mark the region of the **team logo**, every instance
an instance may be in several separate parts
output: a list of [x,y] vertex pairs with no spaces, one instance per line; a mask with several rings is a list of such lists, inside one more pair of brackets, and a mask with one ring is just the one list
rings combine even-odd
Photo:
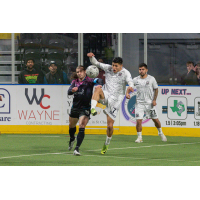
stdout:
[[149,85],[149,81],[148,82],[147,80],[146,85]]
[[120,72],[118,76],[121,76],[123,74],[121,73]]
[[200,99],[198,96],[197,98],[195,98],[194,102],[195,108],[194,106],[195,113],[194,111],[195,115],[195,119],[197,120],[200,120]]
[[10,112],[11,108],[10,104],[11,102],[11,96],[8,90],[4,89],[5,88],[0,88],[0,94],[2,97],[2,101],[0,101],[0,114],[10,114],[11,110]]
[[[184,97],[178,97],[172,96],[168,98],[167,103],[168,104],[167,107],[168,107],[167,109],[165,108],[166,111],[164,112],[167,112],[169,120],[170,119],[185,119],[187,118],[187,114],[190,114],[192,111],[192,107],[188,107],[187,104],[187,99]],[[193,109],[193,114],[194,112],[194,107]]]
[[[135,92],[131,92],[130,95],[130,99],[126,99],[126,95],[124,98],[122,102],[122,106],[121,107],[123,116],[124,116],[126,120],[131,122],[135,124],[136,124],[136,117],[140,116],[139,115],[138,113],[135,113],[135,109],[136,97],[136,90],[133,91]],[[148,117],[147,117],[146,113],[144,113],[143,120],[143,124],[149,121]]]

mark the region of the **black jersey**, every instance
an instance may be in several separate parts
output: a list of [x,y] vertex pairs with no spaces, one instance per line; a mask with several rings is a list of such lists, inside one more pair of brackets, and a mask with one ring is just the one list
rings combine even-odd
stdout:
[[[79,79],[77,79],[73,80],[70,87],[68,91],[68,95],[72,95],[74,94],[73,102],[73,106],[71,107],[76,108],[83,109],[87,109],[91,107],[91,100],[93,92],[93,88],[95,84],[98,84],[103,85],[103,81],[102,79],[94,78],[96,79],[89,78],[87,75],[86,77],[83,81],[79,81]],[[71,89],[75,87],[78,87],[78,89],[77,91],[73,93]]]

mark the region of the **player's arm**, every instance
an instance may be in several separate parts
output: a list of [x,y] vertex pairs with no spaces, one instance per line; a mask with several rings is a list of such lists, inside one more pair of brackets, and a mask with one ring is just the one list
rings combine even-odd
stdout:
[[154,97],[152,103],[153,106],[156,106],[157,105],[156,101],[158,94],[158,85],[156,80],[155,79],[154,77],[153,81],[152,86],[154,90]]
[[68,95],[73,95],[75,91],[76,92],[78,89],[78,87],[75,87],[75,82],[73,80],[72,83],[69,89],[68,90]]
[[157,105],[156,101],[158,94],[158,88],[156,89],[154,89],[154,99],[153,97],[152,105],[155,106]]
[[95,85],[96,86],[103,86],[103,80],[99,78],[95,78],[93,82]]
[[127,89],[126,94],[126,98],[129,99],[130,99],[130,94],[129,93],[134,91],[133,84],[134,86],[133,81],[133,80],[129,71],[126,71],[126,81],[129,86]]
[[96,66],[101,69],[105,71],[113,67],[111,65],[98,62],[94,56],[96,56],[92,53],[88,53],[87,56],[89,57],[91,64]]

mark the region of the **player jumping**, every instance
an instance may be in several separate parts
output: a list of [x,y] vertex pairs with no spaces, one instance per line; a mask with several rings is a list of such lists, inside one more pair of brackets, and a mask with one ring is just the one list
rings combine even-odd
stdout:
[[107,152],[113,132],[113,125],[120,107],[122,101],[124,97],[126,88],[126,84],[128,83],[130,91],[131,90],[133,90],[133,81],[130,72],[123,67],[123,62],[122,58],[118,57],[114,58],[111,65],[98,62],[94,56],[96,56],[92,53],[88,53],[87,55],[90,59],[90,61],[92,64],[105,71],[105,83],[103,87],[96,87],[92,97],[91,106],[91,113],[94,117],[97,113],[96,109],[95,108],[98,102],[104,104],[102,105],[106,105],[104,112],[107,116],[107,135],[106,140],[101,151],[101,154],[105,154]]

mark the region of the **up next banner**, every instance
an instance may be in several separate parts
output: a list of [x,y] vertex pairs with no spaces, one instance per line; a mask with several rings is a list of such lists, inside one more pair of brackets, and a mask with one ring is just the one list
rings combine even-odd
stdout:
[[[156,106],[158,113],[158,117],[161,121],[162,127],[170,127],[193,128],[200,128],[200,87],[180,86],[159,86],[159,91],[157,101],[157,106]],[[130,101],[125,98],[122,103],[120,117],[120,126],[132,126],[136,124],[135,115],[135,110],[136,92],[132,92]],[[153,127],[154,123],[144,115],[143,122],[143,126],[149,127]]]
[[[48,131],[54,129],[56,133],[65,133],[69,124],[69,115],[73,99],[73,95],[68,97],[67,92],[70,85],[1,85],[0,90],[0,94],[4,100],[0,102],[0,125],[6,125],[1,127],[1,132],[6,132],[19,133],[18,128],[28,126],[30,130],[32,126],[37,127],[32,132],[33,134],[36,129],[41,130],[40,133],[45,132],[45,127],[48,126]],[[160,121],[161,121],[162,127],[169,128],[182,128],[183,131],[186,128],[192,128],[197,131],[200,126],[200,87],[180,86],[159,86],[159,92],[157,100],[157,108]],[[135,117],[135,110],[136,92],[133,92],[130,100],[124,98],[116,120],[114,124],[115,128],[119,128],[121,130],[135,129],[136,122]],[[87,128],[96,129],[105,129],[107,125],[107,121],[101,105],[97,109],[98,114],[90,119]],[[143,127],[148,127],[146,128],[154,127],[154,123],[144,115],[143,122]],[[11,125],[16,125],[13,129]],[[62,127],[59,130],[58,127]]]

